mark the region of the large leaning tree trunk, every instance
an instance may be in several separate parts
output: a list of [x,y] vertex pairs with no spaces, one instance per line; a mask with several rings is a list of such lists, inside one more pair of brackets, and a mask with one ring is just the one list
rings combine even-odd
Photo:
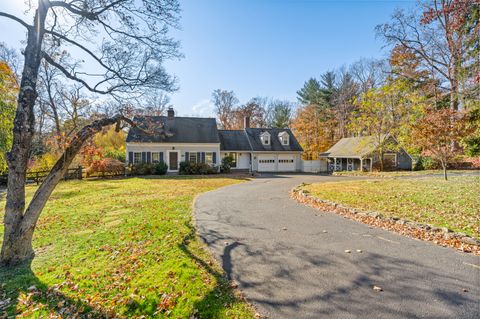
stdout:
[[[57,70],[64,78],[77,83],[90,92],[106,95],[114,95],[119,99],[125,98],[131,99],[133,94],[140,94],[153,90],[175,91],[175,80],[165,70],[162,64],[165,60],[182,57],[178,50],[180,44],[169,36],[169,29],[178,28],[179,10],[178,0],[104,0],[100,1],[84,0],[37,0],[26,3],[35,13],[32,25],[17,16],[0,11],[0,18],[7,18],[23,26],[27,32],[27,39],[24,51],[24,66],[21,79],[14,123],[12,149],[7,155],[7,160],[9,173],[4,223],[4,237],[0,258],[0,264],[9,265],[20,263],[33,257],[32,238],[37,221],[51,193],[86,140],[106,126],[116,123],[119,130],[121,121],[134,125],[127,117],[120,115],[96,121],[80,130],[73,138],[63,154],[44,181],[37,190],[27,208],[25,197],[25,189],[27,165],[31,151],[35,128],[35,120],[34,109],[37,97],[37,85],[41,63],[46,63]],[[56,53],[41,48],[47,39],[52,42],[57,53],[73,48],[83,54],[81,61],[70,65],[56,58]],[[93,74],[86,73],[81,68],[82,60],[86,56],[95,64],[97,72]]]
[[[25,205],[25,194],[24,190],[25,176],[25,171],[20,171],[18,167],[26,167],[24,163],[28,160],[28,154],[18,154],[14,157],[11,152],[9,155],[9,165],[10,169],[8,183],[7,203],[5,215],[5,226],[4,239],[1,254],[1,263],[7,265],[17,264],[33,257],[34,253],[32,246],[32,238],[35,227],[39,217],[47,201],[55,187],[62,178],[75,157],[79,152],[83,144],[96,133],[101,131],[103,127],[115,124],[119,131],[121,122],[126,122],[133,126],[134,124],[131,120],[121,115],[116,116],[95,121],[91,124],[84,127],[75,135],[62,155],[35,193],[26,210],[24,209]],[[22,137],[20,132],[16,132],[18,138]],[[12,188],[19,192],[11,192]],[[29,125],[24,128],[28,129]],[[16,150],[15,146],[12,151]]]
[[19,233],[19,226],[22,222],[25,208],[25,185],[27,165],[35,129],[34,108],[35,102],[37,95],[36,89],[39,67],[42,59],[41,46],[44,34],[44,28],[46,15],[48,8],[41,3],[36,12],[34,19],[36,29],[29,27],[28,32],[27,44],[25,51],[25,59],[17,105],[17,109],[14,123],[12,149],[7,155],[8,170],[7,201],[4,220],[5,227],[4,234],[4,242],[3,246],[7,246],[10,241],[10,248],[5,254],[2,248],[1,261],[5,265],[19,260],[13,257],[13,252],[17,253],[23,260],[27,256],[32,255],[31,243],[22,245],[21,241],[26,242],[31,239],[33,230],[28,234],[27,232]]

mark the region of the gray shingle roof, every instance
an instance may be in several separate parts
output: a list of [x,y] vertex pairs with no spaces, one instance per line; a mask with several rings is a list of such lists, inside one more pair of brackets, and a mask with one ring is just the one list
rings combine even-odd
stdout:
[[355,157],[360,158],[368,155],[375,151],[377,144],[374,136],[363,136],[360,137],[343,138],[340,140],[326,152],[320,154],[321,157],[335,157],[339,158],[344,157]]
[[[302,152],[303,150],[293,134],[290,129],[266,128],[246,128],[245,131],[253,151],[270,151],[277,152],[281,151]],[[277,135],[282,132],[286,132],[289,136],[289,145],[282,145]],[[270,145],[263,145],[261,141],[260,136],[263,132],[267,132],[271,135],[270,141]]]
[[218,130],[221,146],[221,150],[232,151],[251,151],[251,147],[246,134],[244,130]]
[[[150,116],[146,117],[135,117],[134,120],[140,128],[134,127],[130,129],[126,141],[129,142],[145,142],[178,143],[220,143],[216,122],[217,121],[213,118],[179,117],[169,118],[165,116]],[[163,137],[159,134],[155,134],[155,129],[160,127],[164,125],[165,129],[173,135],[167,137]],[[153,130],[153,133],[148,133],[143,130]]]
[[[134,127],[129,130],[126,141],[131,142],[174,143],[220,143],[221,150],[228,151],[244,151],[301,152],[303,150],[293,134],[289,129],[261,128],[250,128],[242,130],[217,130],[216,121],[214,118],[178,117],[169,118],[165,116],[147,116],[145,117],[135,117],[133,122],[136,122],[138,127]],[[280,132],[286,132],[289,136],[289,145],[281,145],[278,135]],[[264,132],[268,132],[271,136],[270,145],[264,145],[261,143],[260,136]],[[163,136],[159,133],[162,125],[171,136]]]

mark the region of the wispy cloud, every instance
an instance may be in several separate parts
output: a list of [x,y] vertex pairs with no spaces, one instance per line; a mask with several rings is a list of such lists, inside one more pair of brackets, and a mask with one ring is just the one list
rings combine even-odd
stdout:
[[204,99],[196,103],[192,108],[193,114],[191,115],[202,117],[215,117],[214,110],[214,106],[210,99]]

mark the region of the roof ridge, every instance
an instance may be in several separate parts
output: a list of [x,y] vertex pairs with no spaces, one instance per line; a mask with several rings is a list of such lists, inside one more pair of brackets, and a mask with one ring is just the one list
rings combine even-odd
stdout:
[[253,153],[254,150],[248,134],[247,133],[246,129],[243,129],[243,131],[245,135],[247,140],[250,147],[250,149]]

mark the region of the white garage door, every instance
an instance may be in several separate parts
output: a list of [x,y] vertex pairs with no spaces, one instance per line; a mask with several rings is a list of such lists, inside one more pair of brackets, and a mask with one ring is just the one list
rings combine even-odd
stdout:
[[278,160],[278,171],[283,172],[288,172],[295,171],[295,159],[294,155],[279,155]]
[[273,154],[269,155],[271,154],[267,155],[258,155],[258,171],[261,172],[270,172],[275,171],[275,157]]

